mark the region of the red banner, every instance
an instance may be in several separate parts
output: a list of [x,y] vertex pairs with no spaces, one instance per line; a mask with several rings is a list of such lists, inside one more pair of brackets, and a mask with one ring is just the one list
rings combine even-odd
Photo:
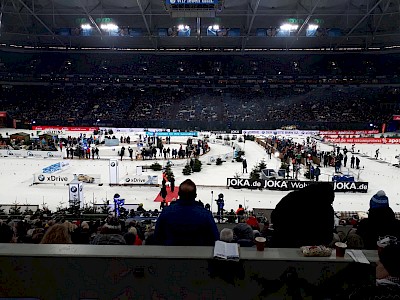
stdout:
[[334,143],[339,143],[358,144],[400,144],[400,138],[325,138],[325,140]]
[[400,115],[394,115],[393,118],[393,120],[398,121],[400,121]]
[[332,131],[320,131],[319,134],[323,136],[326,135],[360,135],[371,134],[375,134],[379,133],[379,130],[344,130],[342,131],[338,130],[334,130]]
[[42,131],[43,130],[54,130],[73,131],[81,131],[85,132],[97,130],[100,128],[98,127],[78,127],[60,126],[32,126],[32,130]]
[[0,117],[6,117],[7,115],[7,113],[3,111],[0,112]]

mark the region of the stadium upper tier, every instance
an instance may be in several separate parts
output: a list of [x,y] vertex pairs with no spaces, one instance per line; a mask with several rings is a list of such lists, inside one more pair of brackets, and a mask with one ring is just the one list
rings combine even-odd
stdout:
[[67,52],[18,53],[0,51],[0,71],[4,74],[12,73],[36,75],[44,74],[57,75],[71,75],[75,74],[90,75],[136,75],[159,76],[222,76],[226,77],[239,76],[334,76],[342,77],[347,76],[393,76],[398,74],[400,70],[400,54],[369,54],[357,53],[335,54],[290,54],[279,52],[270,52],[257,55],[230,55],[222,52],[214,55],[196,55],[190,52],[177,55],[164,55],[136,54],[116,51],[107,53],[99,53],[83,52],[79,53]]
[[120,127],[153,127],[206,130],[247,129],[275,129],[282,126],[295,125],[301,128],[320,129],[368,129],[389,121],[393,114],[400,112],[398,100],[400,89],[393,88],[338,87],[302,87],[265,89],[253,90],[248,88],[227,90],[194,89],[190,88],[175,89],[168,87],[139,88],[135,87],[90,85],[64,86],[4,85],[0,90],[0,111],[7,111],[12,118],[16,119],[20,126],[28,127],[34,123],[38,125],[96,125]]

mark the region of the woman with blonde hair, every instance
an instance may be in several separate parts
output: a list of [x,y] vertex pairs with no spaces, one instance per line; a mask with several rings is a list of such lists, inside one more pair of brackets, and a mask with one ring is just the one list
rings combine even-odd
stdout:
[[40,244],[72,244],[71,236],[70,235],[67,227],[63,224],[56,224],[52,226],[46,231],[46,232],[41,241]]

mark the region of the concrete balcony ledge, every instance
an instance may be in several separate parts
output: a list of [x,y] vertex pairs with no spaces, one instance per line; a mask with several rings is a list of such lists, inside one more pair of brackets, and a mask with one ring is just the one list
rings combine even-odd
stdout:
[[355,263],[352,258],[346,254],[345,258],[336,258],[335,252],[329,257],[304,257],[299,249],[266,248],[264,252],[257,252],[255,248],[240,248],[240,262],[213,259],[213,247],[120,246],[116,245],[105,246],[95,245],[43,245],[21,244],[0,244],[0,297],[30,297],[34,299],[209,299],[217,298],[224,299],[253,299],[259,297],[266,299],[287,299],[290,295],[278,296],[283,287],[289,288],[293,281],[288,281],[284,278],[296,278],[296,287],[303,289],[314,299],[329,297],[346,286],[353,284],[373,284],[376,262],[378,258],[377,251],[363,251],[371,264]]

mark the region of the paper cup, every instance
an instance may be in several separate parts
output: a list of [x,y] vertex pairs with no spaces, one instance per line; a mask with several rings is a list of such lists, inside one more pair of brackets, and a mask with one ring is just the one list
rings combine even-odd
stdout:
[[265,245],[266,239],[263,237],[259,237],[255,238],[255,239],[257,251],[264,251],[265,247]]
[[336,257],[343,257],[345,256],[345,252],[347,247],[347,244],[341,242],[337,242],[335,243],[336,253]]

